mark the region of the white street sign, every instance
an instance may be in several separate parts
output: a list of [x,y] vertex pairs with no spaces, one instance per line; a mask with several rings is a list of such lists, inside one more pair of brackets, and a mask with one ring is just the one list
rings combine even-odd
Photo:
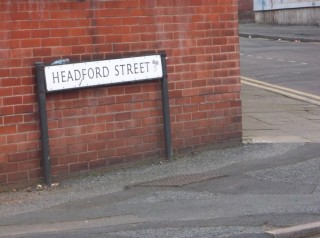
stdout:
[[148,56],[144,56],[107,60],[70,64],[47,66],[45,68],[46,90],[49,92],[79,88],[113,84],[131,82],[162,78],[163,74],[161,59],[161,55],[150,55]]

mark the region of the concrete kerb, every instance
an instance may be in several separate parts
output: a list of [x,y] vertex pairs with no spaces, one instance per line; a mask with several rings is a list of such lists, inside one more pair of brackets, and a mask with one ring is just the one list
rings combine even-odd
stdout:
[[309,39],[297,37],[291,37],[277,36],[265,35],[259,34],[243,33],[239,33],[240,38],[241,37],[252,38],[260,38],[274,40],[280,40],[294,42],[298,41],[299,42],[315,42],[320,43],[320,40],[318,39]]
[[306,224],[290,227],[268,231],[266,232],[271,235],[275,238],[305,238],[313,236],[318,235],[320,234],[320,222],[316,222],[312,223]]
[[315,105],[320,106],[320,97],[315,95],[310,94],[284,87],[279,86],[272,84],[267,83],[257,80],[250,78],[241,76],[241,80],[243,84],[245,84],[256,87],[282,95],[287,97],[306,102]]

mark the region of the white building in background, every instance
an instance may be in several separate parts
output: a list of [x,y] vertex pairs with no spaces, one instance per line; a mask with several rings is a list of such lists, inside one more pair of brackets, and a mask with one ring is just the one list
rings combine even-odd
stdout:
[[320,0],[254,0],[254,4],[255,18],[256,22],[261,23],[286,24],[312,25],[320,25]]

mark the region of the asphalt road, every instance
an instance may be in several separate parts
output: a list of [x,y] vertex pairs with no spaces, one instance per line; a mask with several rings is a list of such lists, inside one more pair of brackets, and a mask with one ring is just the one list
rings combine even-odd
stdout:
[[241,63],[241,75],[247,77],[263,81],[269,83],[320,96],[320,43],[311,43],[291,42],[262,39],[257,39],[241,38],[240,41]]
[[[38,238],[42,237],[63,238],[70,237],[74,238],[103,237],[119,238],[162,237],[193,238],[197,237],[212,238],[272,238],[264,231],[278,228],[318,221],[320,208],[319,197],[320,190],[319,181],[320,152],[319,144],[288,143],[286,144],[252,144],[221,150],[204,151],[170,163],[166,163],[119,172],[112,175],[108,174],[95,177],[87,177],[80,180],[75,180],[65,187],[52,190],[26,194],[17,192],[9,205],[3,205],[3,209],[8,211],[8,215],[0,216],[0,237],[21,238]],[[111,182],[117,182],[121,178],[125,178],[126,189],[112,193],[107,192]],[[67,202],[53,207],[51,201],[56,196],[63,197],[73,196]],[[33,203],[40,204],[49,203],[41,209],[34,208],[26,212],[21,212]],[[21,203],[13,202],[20,196]],[[32,202],[29,196],[33,197]]]

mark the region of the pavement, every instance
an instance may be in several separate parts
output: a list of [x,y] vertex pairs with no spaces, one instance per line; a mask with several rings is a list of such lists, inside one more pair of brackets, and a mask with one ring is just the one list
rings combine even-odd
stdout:
[[[314,99],[311,100],[307,97],[302,97],[294,93],[290,89],[290,94],[287,94],[287,91],[282,88],[271,86],[268,84],[259,84],[247,78],[243,78],[242,91],[243,115],[243,136],[244,142],[253,143],[270,143],[307,142],[320,143],[320,97],[318,100]],[[295,97],[300,99],[292,99]]]
[[298,97],[287,95],[284,89],[274,88],[269,85],[262,85],[252,80],[244,78],[242,88],[244,144],[232,148],[199,152],[178,157],[173,162],[161,161],[157,163],[124,170],[89,175],[65,181],[58,186],[41,190],[31,189],[5,193],[0,193],[0,237],[22,237],[26,238],[45,237],[178,237],[204,237],[253,238],[276,237],[320,237],[320,148],[319,144],[320,108],[317,98]]

